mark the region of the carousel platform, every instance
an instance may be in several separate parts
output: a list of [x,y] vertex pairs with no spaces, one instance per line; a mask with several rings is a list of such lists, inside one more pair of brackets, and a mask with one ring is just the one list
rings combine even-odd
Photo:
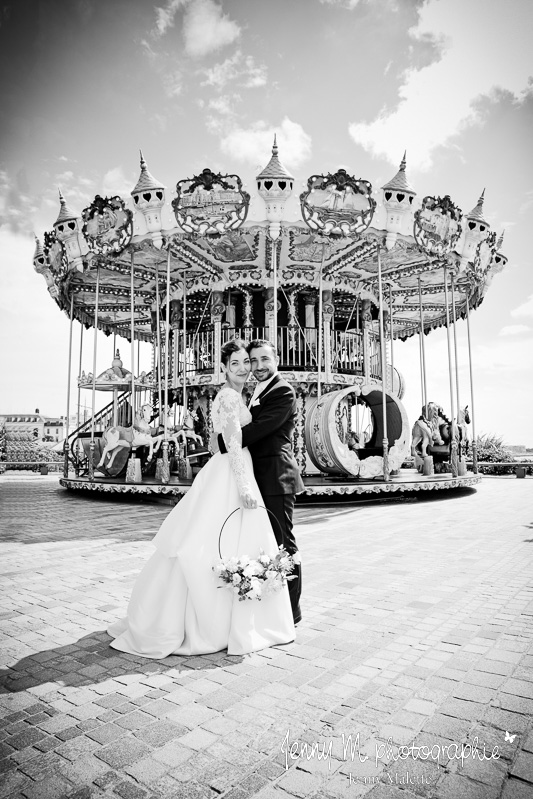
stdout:
[[[437,474],[427,477],[421,475],[414,469],[402,469],[387,482],[382,479],[371,479],[336,477],[321,475],[304,476],[305,491],[298,496],[298,502],[327,502],[358,498],[379,495],[400,496],[407,493],[432,492],[436,491],[470,489],[481,481],[482,475],[469,472],[463,476],[454,478],[449,474]],[[132,496],[173,499],[177,502],[190,488],[193,481],[180,479],[173,474],[167,485],[148,477],[137,483],[126,483],[122,480],[97,476],[92,482],[88,477],[69,477],[60,479],[60,485],[71,491],[102,494],[128,494]]]

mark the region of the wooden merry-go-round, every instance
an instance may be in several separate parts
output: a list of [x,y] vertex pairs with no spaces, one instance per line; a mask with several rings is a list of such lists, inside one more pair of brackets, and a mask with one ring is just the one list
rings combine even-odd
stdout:
[[[280,162],[275,139],[270,162],[256,177],[255,190],[264,203],[266,221],[249,220],[250,196],[237,175],[214,173],[210,169],[178,182],[173,193],[151,175],[141,154],[140,177],[129,198],[98,196],[79,216],[71,211],[60,193],[60,215],[35,252],[34,267],[45,278],[50,295],[70,319],[69,385],[73,374],[72,349],[74,322],[80,323],[80,356],[78,374],[78,418],[65,437],[63,487],[86,491],[183,496],[208,458],[212,402],[223,381],[219,349],[229,338],[267,339],[277,346],[280,372],[295,388],[298,409],[293,448],[305,483],[305,498],[404,493],[470,487],[479,481],[475,444],[475,420],[471,363],[469,386],[458,386],[456,320],[465,319],[470,353],[470,312],[480,304],[494,274],[506,265],[500,243],[483,216],[483,194],[471,212],[464,215],[448,196],[418,199],[407,179],[405,155],[396,175],[379,190],[343,170],[309,177],[300,196],[300,219],[288,223],[284,209],[295,188],[295,179]],[[403,404],[404,382],[396,360],[395,341],[419,336],[421,416],[410,424]],[[425,335],[441,326],[446,327],[450,392],[446,400],[427,395]],[[113,361],[105,371],[96,375],[98,332],[113,338]],[[79,419],[80,391],[91,397],[90,419]],[[83,354],[83,329],[95,328],[92,352]],[[150,348],[151,368],[140,371],[140,345]],[[96,395],[107,390],[111,401],[96,413]],[[471,442],[470,467],[466,458],[469,437]],[[70,390],[66,418],[70,418]]]

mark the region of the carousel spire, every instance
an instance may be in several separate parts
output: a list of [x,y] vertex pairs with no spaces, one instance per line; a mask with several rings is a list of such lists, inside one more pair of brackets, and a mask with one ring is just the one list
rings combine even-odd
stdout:
[[75,220],[78,216],[74,213],[67,207],[65,199],[62,193],[60,187],[58,190],[59,195],[60,207],[60,211],[58,217],[55,222],[54,226],[65,222]]
[[408,181],[406,175],[406,151],[405,151],[400,165],[399,170],[395,176],[386,184],[382,187],[384,191],[395,191],[406,192],[410,194],[414,197],[416,193]]
[[265,203],[270,235],[273,239],[277,239],[281,230],[281,222],[284,212],[285,203],[292,193],[294,178],[282,164],[279,159],[276,135],[275,134],[272,150],[272,156],[268,164],[256,177],[258,192]]
[[467,219],[479,221],[482,224],[487,224],[487,223],[483,216],[483,209],[485,190],[484,188],[474,209],[467,215]]
[[257,181],[268,179],[287,179],[294,180],[294,178],[279,160],[276,134],[274,134],[274,140],[272,150],[272,156],[268,164],[256,178]]
[[383,195],[383,204],[387,213],[386,228],[387,233],[385,245],[388,250],[393,248],[397,240],[398,234],[404,230],[404,220],[411,216],[412,203],[416,193],[408,181],[406,175],[406,152],[405,150],[398,172],[391,180],[382,187]]
[[497,241],[496,248],[497,251],[501,250],[501,248],[503,245],[505,230],[502,230],[502,231]]
[[162,233],[161,235],[162,225],[161,216],[163,207],[165,203],[165,186],[152,175],[148,170],[142,151],[140,149],[140,164],[141,172],[136,185],[131,192],[135,206],[142,214],[146,223],[146,227],[147,231],[151,236],[154,246],[160,249],[163,242]]

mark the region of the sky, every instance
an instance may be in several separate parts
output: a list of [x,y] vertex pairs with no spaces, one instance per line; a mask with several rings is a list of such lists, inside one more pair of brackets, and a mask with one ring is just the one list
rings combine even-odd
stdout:
[[[207,166],[214,170],[239,174],[248,185],[269,160],[275,132],[282,162],[296,176],[298,192],[309,175],[343,168],[379,188],[396,174],[403,154],[407,150],[407,175],[418,196],[449,194],[464,213],[471,211],[485,188],[485,216],[493,231],[506,233],[502,252],[510,259],[504,271],[496,275],[482,305],[471,316],[476,433],[498,434],[509,444],[533,445],[531,417],[533,330],[533,176],[531,146],[533,114],[533,58],[530,45],[533,16],[532,0],[187,0],[5,0],[0,13],[0,413],[66,413],[69,322],[48,294],[44,279],[33,271],[34,235],[51,229],[59,210],[58,187],[78,214],[97,194],[129,196],[139,174],[139,148],[152,174],[169,188]],[[442,329],[426,337],[428,396],[450,410],[446,335]],[[405,404],[411,425],[419,417],[421,402],[417,339],[394,345],[394,359],[406,382]],[[461,404],[470,403],[466,325],[457,324]],[[98,338],[98,372],[111,365],[112,339]],[[84,332],[83,369],[92,372],[92,332]],[[76,322],[73,333],[72,370],[78,371],[80,327]],[[252,201],[250,218],[265,218],[261,198]],[[296,199],[287,206],[289,221],[295,221]],[[72,388],[70,411],[75,410],[77,391]]]

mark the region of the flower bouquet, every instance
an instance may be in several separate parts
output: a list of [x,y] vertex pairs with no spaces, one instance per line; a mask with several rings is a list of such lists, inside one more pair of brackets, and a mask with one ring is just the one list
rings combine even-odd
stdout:
[[302,563],[299,552],[290,555],[281,545],[275,556],[267,555],[262,549],[258,558],[254,560],[247,556],[235,557],[220,560],[212,569],[225,585],[220,587],[226,587],[232,589],[240,601],[251,599],[261,600],[263,596],[281,589],[289,580],[294,579],[297,575],[291,575],[295,565]]

